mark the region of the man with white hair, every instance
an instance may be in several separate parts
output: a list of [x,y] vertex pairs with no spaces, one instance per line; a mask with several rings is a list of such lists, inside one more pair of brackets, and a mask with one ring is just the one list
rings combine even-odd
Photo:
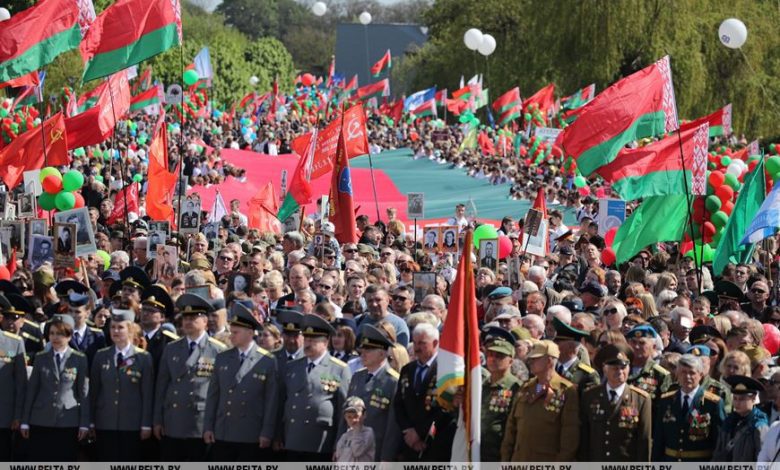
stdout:
[[562,299],[561,294],[554,290],[549,284],[550,284],[547,278],[547,271],[543,266],[534,265],[529,268],[528,275],[528,280],[534,283],[538,288],[540,293],[544,295],[546,301],[544,305],[548,306],[559,304]]
[[556,335],[556,331],[553,325],[553,319],[556,318],[563,323],[567,325],[570,325],[572,321],[572,315],[570,310],[566,307],[562,305],[554,305],[549,308],[546,315],[545,326],[545,337],[548,339],[554,339]]
[[[397,422],[403,436],[404,445],[402,447],[403,461],[449,461],[456,427],[457,410],[448,411],[440,407],[435,397],[435,385],[437,377],[437,358],[439,343],[439,332],[434,326],[427,323],[419,323],[413,331],[412,338],[416,360],[405,365],[400,372],[400,378],[393,405]],[[435,437],[430,431],[435,428]]]
[[527,315],[521,319],[522,326],[528,330],[532,338],[536,340],[539,340],[543,337],[545,329],[544,320],[540,316],[536,315]]
[[676,307],[670,311],[671,325],[671,330],[672,334],[671,339],[671,344],[667,349],[686,351],[690,346],[689,334],[694,325],[693,318],[693,314],[689,309],[682,307]]
[[424,310],[431,311],[439,320],[441,326],[443,326],[448,314],[447,306],[443,298],[436,294],[428,294],[423,299],[420,306]]
[[133,244],[133,266],[140,267],[138,268],[144,269],[148,261],[147,256],[147,244],[148,240],[145,236],[141,236],[134,239]]
[[129,266],[130,260],[128,253],[122,250],[113,251],[110,256],[110,267],[108,268],[118,272],[121,271]]
[[656,426],[653,435],[653,443],[652,462],[667,461],[688,462],[701,461],[709,461],[715,448],[719,429],[724,417],[723,403],[719,396],[706,390],[700,386],[705,373],[703,364],[697,355],[685,354],[678,361],[676,375],[679,389],[662,394],[656,408],[655,422]]

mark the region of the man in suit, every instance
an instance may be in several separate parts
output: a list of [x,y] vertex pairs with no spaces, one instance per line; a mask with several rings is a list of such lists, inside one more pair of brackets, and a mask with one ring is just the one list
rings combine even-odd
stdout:
[[709,461],[715,448],[721,423],[725,417],[721,398],[712,392],[706,391],[701,386],[701,381],[704,375],[704,366],[699,357],[686,353],[679,359],[676,371],[677,382],[680,388],[662,394],[658,404],[655,408],[652,456],[653,462],[669,461],[686,462]]
[[582,394],[581,419],[581,431],[578,460],[589,462],[611,461],[616,462],[650,462],[650,457],[652,430],[652,410],[650,394],[627,383],[632,353],[626,346],[610,344],[603,347],[597,354],[595,362],[602,364],[606,383],[591,387]]
[[430,249],[434,249],[438,248],[438,234],[436,229],[429,229],[425,234],[425,248]]
[[90,313],[89,308],[90,295],[72,292],[67,296],[68,312],[74,321],[73,335],[70,341],[70,347],[85,354],[91,367],[92,361],[97,351],[105,347],[107,343],[103,331],[98,328],[88,327],[87,322]]
[[152,356],[155,371],[159,370],[159,363],[165,348],[169,343],[180,338],[176,334],[161,327],[162,323],[167,320],[172,320],[174,312],[174,305],[170,296],[164,287],[160,285],[153,285],[143,291],[142,298],[142,307],[140,323],[146,342],[146,349]]
[[182,324],[185,337],[167,344],[161,357],[155,392],[154,427],[154,436],[161,441],[161,456],[164,461],[203,461],[206,456],[206,445],[203,440],[203,430],[207,391],[211,377],[214,372],[214,364],[217,354],[227,349],[224,344],[208,336],[206,332],[207,318],[213,307],[209,301],[195,294],[185,293],[177,299],[176,306],[183,318]]
[[204,424],[204,443],[213,445],[211,458],[217,462],[248,461],[264,461],[268,458],[276,424],[276,411],[278,395],[276,362],[272,354],[254,343],[255,332],[264,329],[251,313],[243,304],[236,304],[236,313],[230,323],[230,337],[234,347],[217,355],[207,395]]
[[[393,402],[400,374],[389,366],[387,359],[387,350],[394,345],[384,332],[371,325],[365,325],[361,331],[361,337],[358,347],[363,368],[358,370],[351,379],[347,396],[361,398],[366,405],[364,425],[372,428],[375,439],[375,455],[377,461],[393,461],[399,449],[400,441],[400,431],[394,416],[394,409]],[[339,434],[346,432],[346,421],[341,419]]]
[[283,444],[291,461],[330,461],[335,448],[337,431],[343,408],[350,379],[350,371],[345,363],[332,357],[328,352],[328,338],[336,332],[329,323],[317,315],[305,315],[301,325],[304,338],[304,357],[288,363],[281,385],[281,405],[284,411],[283,420]]
[[[12,461],[12,434],[19,429],[25,397],[27,381],[27,374],[25,364],[25,345],[21,337],[8,331],[3,331],[0,335],[0,359],[0,393],[5,399],[0,402],[0,461],[7,462]],[[3,318],[9,310],[14,308],[5,296],[0,295],[0,308]]]
[[403,435],[402,461],[449,461],[456,424],[457,412],[446,411],[437,404],[435,388],[437,373],[436,361],[439,342],[439,330],[427,323],[421,323],[414,329],[412,337],[416,360],[404,366],[401,371],[399,384],[395,394],[394,407],[398,426]]
[[494,254],[495,253],[494,244],[493,242],[488,242],[484,244],[485,252],[482,258],[481,263],[481,267],[485,267],[495,271],[497,266],[497,261]]

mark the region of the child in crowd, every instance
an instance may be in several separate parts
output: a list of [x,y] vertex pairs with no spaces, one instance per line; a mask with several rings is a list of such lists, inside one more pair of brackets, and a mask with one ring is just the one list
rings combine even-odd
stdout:
[[374,461],[375,448],[375,439],[373,429],[364,425],[365,413],[365,405],[362,399],[358,397],[352,396],[347,399],[344,411],[344,418],[349,429],[341,436],[337,444],[333,460],[337,462],[370,462]]

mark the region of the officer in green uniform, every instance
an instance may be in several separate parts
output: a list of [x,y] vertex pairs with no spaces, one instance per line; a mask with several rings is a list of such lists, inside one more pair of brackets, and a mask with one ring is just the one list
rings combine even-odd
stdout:
[[600,383],[600,378],[598,372],[594,369],[581,361],[578,355],[578,347],[582,339],[588,337],[588,333],[577,329],[563,322],[555,316],[552,323],[556,333],[554,341],[558,346],[560,350],[560,359],[556,368],[556,372],[564,378],[573,383],[577,386],[580,393],[589,387]]
[[636,326],[627,333],[626,337],[634,355],[631,366],[628,383],[650,394],[654,403],[661,394],[669,390],[672,382],[672,378],[668,370],[659,365],[653,358],[656,352],[656,339],[658,335],[654,328],[648,324],[642,324]]
[[38,324],[25,319],[25,315],[32,315],[35,310],[34,306],[25,298],[18,294],[14,293],[7,293],[0,301],[0,309],[2,309],[2,330],[14,334],[18,335],[23,339],[26,353],[26,361],[29,365],[37,353],[43,350],[44,344],[42,332]]
[[704,366],[700,358],[691,354],[685,354],[679,360],[676,371],[676,376],[679,389],[662,393],[655,409],[652,458],[653,462],[666,461],[693,462],[710,460],[716,445],[718,430],[724,418],[722,400],[718,395],[704,390],[701,386],[701,381],[704,375]]
[[481,426],[481,461],[490,462],[496,462],[501,461],[501,444],[503,439],[506,422],[521,385],[520,381],[511,372],[511,367],[515,354],[515,339],[511,333],[499,327],[491,327],[486,332],[484,339],[486,354],[486,369],[488,374],[483,381],[482,387]]
[[703,344],[696,344],[688,348],[687,353],[699,357],[704,365],[705,371],[705,375],[702,381],[701,386],[704,390],[715,394],[721,397],[723,404],[725,414],[731,413],[732,403],[732,394],[730,389],[718,380],[714,379],[710,374],[711,362],[710,358],[712,354],[711,348]]
[[578,460],[591,462],[612,461],[649,462],[651,445],[652,413],[651,399],[648,393],[627,383],[629,368],[633,354],[628,346],[610,344],[603,347],[597,354],[594,362],[601,365],[606,379],[604,384],[591,387],[582,394],[580,443]]

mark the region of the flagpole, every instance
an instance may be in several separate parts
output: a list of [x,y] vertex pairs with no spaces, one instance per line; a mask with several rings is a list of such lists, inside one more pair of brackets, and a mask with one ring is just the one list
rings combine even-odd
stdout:
[[[125,210],[124,212],[125,226],[129,231],[129,218],[127,200],[127,186],[123,183],[126,175],[122,158],[120,153],[119,158],[119,162],[121,175],[121,179],[123,186],[121,190],[125,193],[123,198]],[[113,91],[110,79],[110,76],[107,82],[111,104],[112,115],[114,122],[114,132],[112,133],[111,146],[112,153],[116,150],[114,146],[117,122],[115,111],[113,96]],[[113,158],[112,154],[110,157]]]
[[380,216],[380,212],[378,202],[376,187],[375,179],[374,175],[373,164],[370,150],[369,148],[368,156],[370,169],[370,173],[372,182],[372,187],[375,204],[376,211],[377,215],[377,222],[381,221]]
[[[39,103],[39,109],[40,107],[39,115],[42,117],[40,126],[41,130],[41,135],[43,143],[44,165],[46,167],[48,167],[48,159],[46,146],[45,129],[45,125],[46,117],[44,114],[44,105],[43,90],[44,84],[39,82],[41,99]],[[39,80],[40,82],[40,75]]]
[[[182,87],[181,102],[181,124],[179,144],[179,171],[177,177],[177,186],[179,189],[177,204],[177,208],[175,212],[174,222],[181,216],[181,200],[186,192],[186,184],[182,186],[181,182],[183,174],[184,160],[184,131],[185,121],[184,100],[184,87]],[[184,69],[184,52],[183,37],[182,35],[180,49],[180,77],[183,77]]]
[[691,206],[691,194],[689,189],[687,180],[684,153],[680,130],[678,125],[676,132],[677,133],[679,149],[683,173],[683,179],[686,195],[687,207],[690,230],[691,239],[693,242],[693,250],[694,262],[697,267],[697,295],[701,293],[702,289],[702,276],[703,262],[699,263],[699,259],[703,258],[703,222],[702,225],[702,235],[701,239],[702,245],[702,251],[698,257],[697,254],[695,240],[695,235],[693,229],[693,216]]

